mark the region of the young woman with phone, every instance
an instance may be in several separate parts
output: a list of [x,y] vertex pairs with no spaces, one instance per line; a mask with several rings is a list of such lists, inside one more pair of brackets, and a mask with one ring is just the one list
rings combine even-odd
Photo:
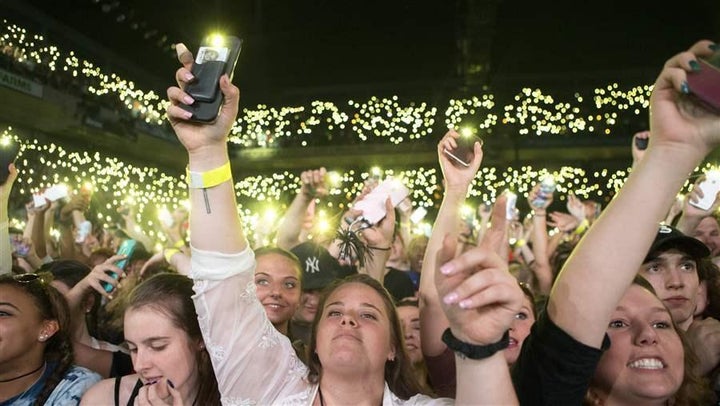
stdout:
[[[237,212],[227,147],[227,136],[238,112],[239,90],[223,75],[219,85],[226,99],[217,120],[212,125],[201,125],[188,121],[191,117],[178,104],[191,101],[179,86],[168,89],[170,122],[189,155],[189,171],[208,181],[200,185],[191,185],[190,196],[192,206],[190,223],[193,245],[191,277],[195,280],[195,303],[205,340],[214,356],[213,363],[223,400],[228,403],[282,404],[289,403],[316,405],[393,403],[442,404],[448,400],[433,399],[418,394],[412,371],[401,343],[401,330],[395,309],[387,293],[377,281],[363,274],[333,286],[325,294],[314,323],[309,353],[312,357],[310,370],[300,362],[287,339],[272,326],[256,297],[252,280],[255,261],[245,239]],[[463,312],[457,307],[448,310],[452,334],[473,348],[488,348],[503,336],[521,302],[522,292],[490,262],[485,265],[488,273],[497,273],[496,283],[488,288],[494,290],[498,310],[482,314],[473,311]],[[458,359],[459,375],[469,377],[458,384],[458,402],[512,404],[516,402],[504,359],[501,354],[489,351],[483,359]],[[182,66],[175,76],[182,88],[191,76],[192,54],[181,44],[176,47]],[[446,292],[454,286],[465,283],[465,278],[446,280],[438,272],[439,288]],[[469,318],[486,327],[481,331],[467,330]],[[497,323],[485,323],[490,317]]]

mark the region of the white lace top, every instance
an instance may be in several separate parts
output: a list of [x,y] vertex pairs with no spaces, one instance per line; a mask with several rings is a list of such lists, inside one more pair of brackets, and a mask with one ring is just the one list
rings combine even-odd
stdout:
[[[190,276],[194,279],[194,299],[200,327],[215,370],[223,405],[311,405],[316,395],[318,386],[307,381],[308,369],[297,357],[288,339],[273,327],[255,294],[254,273],[255,264],[254,253],[248,248],[239,254],[224,254],[193,249],[191,259],[192,263]],[[421,394],[404,401],[391,393],[386,383],[382,405],[445,405],[454,403],[449,399],[434,399]]]

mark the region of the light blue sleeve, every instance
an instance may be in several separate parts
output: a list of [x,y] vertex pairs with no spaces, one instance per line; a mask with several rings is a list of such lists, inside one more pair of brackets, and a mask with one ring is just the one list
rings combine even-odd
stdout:
[[58,384],[44,405],[59,406],[67,406],[78,405],[84,393],[92,386],[102,379],[100,375],[86,368],[77,366],[73,366],[68,371],[63,378]]

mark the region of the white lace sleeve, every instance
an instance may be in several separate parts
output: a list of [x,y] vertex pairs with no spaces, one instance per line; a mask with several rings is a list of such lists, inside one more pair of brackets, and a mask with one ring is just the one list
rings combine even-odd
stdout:
[[205,251],[192,248],[191,276],[194,280],[194,300],[199,322],[207,348],[210,354],[224,405],[255,404],[259,405],[274,404],[283,399],[292,398],[309,398],[314,387],[306,380],[307,368],[296,356],[289,340],[275,329],[268,319],[262,306],[256,298],[254,279],[254,253],[248,248],[243,252],[231,255]]

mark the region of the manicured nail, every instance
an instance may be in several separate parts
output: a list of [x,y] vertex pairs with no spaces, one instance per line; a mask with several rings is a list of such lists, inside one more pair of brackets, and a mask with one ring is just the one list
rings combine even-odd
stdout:
[[183,113],[183,117],[186,119],[188,119],[192,118],[193,114],[192,112],[184,111]]
[[188,80],[188,82],[193,80],[194,78],[194,76],[190,73],[189,72],[184,75],[184,76],[186,80],[187,82]]
[[688,84],[686,81],[683,81],[682,85],[681,83],[681,89],[680,89],[683,94],[688,94],[690,93],[690,89]]
[[447,295],[443,298],[443,301],[447,304],[451,304],[457,301],[458,300],[458,296],[456,292],[455,294],[454,292]]
[[168,386],[174,389],[175,387],[171,380],[168,379],[167,382]]
[[709,47],[712,51],[716,51],[720,49],[720,45],[717,44],[717,43],[713,43],[709,45]]
[[454,267],[452,264],[446,263],[440,267],[440,272],[444,274],[444,275],[448,275],[452,273],[454,271]]
[[194,103],[194,99],[191,97],[187,95],[183,97],[183,100],[186,105],[190,105],[190,104]]
[[472,305],[472,301],[468,299],[461,301],[458,305],[459,307],[464,309],[468,308]]
[[701,66],[697,60],[691,60],[690,62],[689,60],[689,65],[692,70],[693,71],[697,72],[701,70]]

